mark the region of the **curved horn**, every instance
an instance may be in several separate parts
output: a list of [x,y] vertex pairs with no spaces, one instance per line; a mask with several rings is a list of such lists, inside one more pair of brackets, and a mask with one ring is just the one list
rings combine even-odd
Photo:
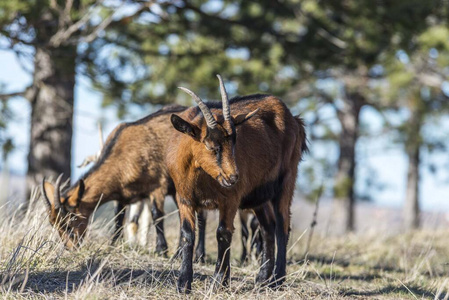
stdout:
[[63,175],[64,174],[60,174],[56,181],[55,186],[54,202],[54,206],[55,210],[60,209],[61,205],[60,198],[60,187]]
[[224,119],[229,121],[231,118],[228,96],[222,79],[222,77],[218,74],[216,75],[219,81],[220,86],[220,90],[222,99],[222,108]]
[[188,89],[183,87],[178,88],[190,95],[194,100],[197,104],[203,114],[204,117],[206,121],[208,127],[214,129],[217,125],[217,123],[210,110],[202,100],[193,92]]
[[51,203],[48,198],[44,188],[45,180],[45,176],[42,181],[42,183],[40,187],[41,189],[41,193],[43,196],[45,201],[44,202],[48,210],[51,211]]

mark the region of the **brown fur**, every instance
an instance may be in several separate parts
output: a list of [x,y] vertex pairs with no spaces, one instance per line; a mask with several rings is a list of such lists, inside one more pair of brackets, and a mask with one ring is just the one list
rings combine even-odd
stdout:
[[[276,221],[288,240],[290,220],[290,209],[297,173],[297,166],[306,147],[305,129],[300,119],[293,117],[283,102],[276,97],[261,95],[254,95],[231,100],[232,123],[223,119],[221,106],[211,103],[207,104],[218,123],[214,131],[208,128],[198,107],[189,108],[171,119],[174,126],[179,131],[169,142],[166,158],[166,162],[177,191],[177,199],[182,219],[189,219],[190,226],[194,229],[194,219],[188,218],[200,209],[218,209],[220,214],[217,235],[219,254],[215,275],[217,281],[225,283],[229,274],[227,252],[220,259],[220,243],[225,240],[227,245],[234,229],[233,221],[238,208],[247,208],[258,207],[270,202],[277,212]],[[185,250],[184,259],[177,288],[181,291],[189,290],[192,276],[189,250]],[[285,253],[281,254],[281,261],[277,267],[284,270],[277,273],[280,277],[285,270]],[[266,213],[269,207],[261,211],[267,223],[274,223],[273,217]],[[219,149],[220,159],[217,153],[210,149]],[[185,227],[187,236],[190,229]],[[237,176],[238,180],[231,180]]]
[[[228,202],[231,197],[238,203],[231,206],[238,206],[243,198],[260,185],[277,179],[280,173],[292,173],[288,179],[292,183],[296,178],[296,168],[301,156],[301,150],[304,146],[305,140],[304,130],[281,101],[274,97],[268,96],[260,100],[251,100],[235,102],[231,105],[231,112],[242,111],[248,113],[260,107],[259,112],[251,119],[236,129],[235,162],[230,157],[231,150],[228,146],[224,147],[224,166],[221,168],[217,165],[214,154],[207,150],[203,142],[205,138],[206,126],[197,108],[191,108],[178,115],[200,129],[201,138],[196,140],[176,132],[168,147],[166,161],[177,190],[184,202],[195,209],[202,208],[214,209],[223,206],[222,202]],[[227,176],[236,170],[237,166],[240,173],[240,180],[230,189],[221,186],[215,179],[221,174]],[[211,109],[221,123],[221,109]]]
[[[98,161],[78,182],[61,195],[61,210],[54,210],[54,200],[55,187],[46,181],[43,186],[45,195],[51,204],[50,215],[50,221],[52,225],[56,226],[67,247],[71,248],[79,243],[85,233],[90,215],[98,205],[112,200],[116,200],[123,205],[131,203],[136,200],[152,195],[156,202],[163,203],[166,195],[170,194],[174,195],[174,188],[163,159],[167,144],[171,137],[172,128],[169,119],[172,113],[182,111],[186,108],[179,106],[171,106],[147,117],[132,123],[121,124],[115,128],[108,138]],[[80,188],[84,184],[84,192],[80,192]]]

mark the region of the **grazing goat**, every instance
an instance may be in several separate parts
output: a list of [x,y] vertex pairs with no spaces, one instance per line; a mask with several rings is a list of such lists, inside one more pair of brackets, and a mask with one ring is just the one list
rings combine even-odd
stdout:
[[[127,232],[128,240],[132,245],[138,241],[137,235],[139,227],[139,220],[143,211],[144,205],[147,204],[147,199],[143,199],[131,204],[127,207],[128,217]],[[112,244],[116,242],[118,238],[122,235],[124,215],[123,205],[116,201],[113,201],[115,209],[115,230],[113,235]],[[94,164],[98,161],[104,146],[102,125],[98,123],[99,134],[100,150],[95,154],[85,157],[82,163],[77,168],[83,168],[92,163]],[[156,215],[157,212],[157,207],[163,207],[165,198],[160,198],[150,196],[149,204],[152,208]],[[157,228],[157,232],[162,232],[161,234],[157,234],[157,245],[163,244],[164,235],[163,228]],[[147,241],[145,236],[142,244],[146,244]],[[144,220],[147,225],[151,224],[147,220]],[[156,201],[162,201],[162,203],[156,203]],[[164,249],[160,249],[159,251],[164,251]],[[157,226],[159,222],[155,222]]]
[[[195,212],[201,209],[219,209],[219,223],[216,233],[218,245],[218,255],[214,276],[215,283],[227,284],[230,280],[230,246],[234,228],[233,221],[239,208],[253,208],[260,223],[263,239],[262,265],[255,281],[262,283],[271,280],[271,287],[282,283],[286,274],[286,250],[290,229],[290,208],[294,190],[298,165],[303,153],[307,148],[304,125],[301,119],[293,116],[284,103],[276,97],[265,95],[252,95],[229,100],[221,78],[218,74],[222,99],[222,106],[212,103],[205,103],[193,92],[185,88],[180,88],[193,98],[198,105],[171,116],[172,125],[178,132],[170,139],[166,154],[166,163],[177,192],[176,197],[180,214],[182,242],[182,261],[178,283],[178,292],[190,292],[193,275],[192,259],[195,236]],[[274,265],[274,248],[275,237],[277,245],[276,267]]]
[[[150,195],[154,199],[152,212],[154,221],[164,216],[163,205],[166,194],[175,196],[175,189],[164,162],[164,155],[168,141],[172,138],[172,129],[169,119],[172,113],[179,113],[185,110],[185,107],[175,105],[164,108],[157,112],[135,122],[122,124],[115,128],[108,138],[98,160],[90,170],[75,184],[62,194],[60,188],[62,176],[57,179],[55,186],[43,180],[41,188],[49,213],[50,223],[58,229],[59,233],[67,248],[73,248],[80,243],[85,233],[88,223],[88,219],[98,205],[114,200],[118,201],[120,214],[119,214],[114,240],[119,236],[124,216],[123,206],[137,201]],[[156,252],[164,254],[167,250],[167,244],[163,232],[163,220],[156,222],[157,242]]]

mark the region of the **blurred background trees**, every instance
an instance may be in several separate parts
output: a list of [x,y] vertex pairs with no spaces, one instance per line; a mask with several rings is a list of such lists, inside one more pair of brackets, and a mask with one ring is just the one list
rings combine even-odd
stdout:
[[[96,39],[98,34],[114,22],[121,22],[123,18],[133,18],[129,16],[116,17],[115,12],[127,4],[99,1],[83,1],[77,0],[59,1],[55,0],[45,1],[35,1],[0,1],[0,32],[6,39],[6,47],[13,51],[22,59],[32,59],[32,84],[22,91],[0,95],[6,102],[9,98],[21,96],[27,99],[31,107],[31,117],[27,180],[27,193],[29,197],[32,188],[42,180],[43,175],[56,177],[59,173],[64,173],[67,178],[71,176],[71,161],[75,76],[77,71],[84,62],[79,55],[79,47]],[[143,3],[133,14],[137,14],[147,9],[152,3]]]
[[[397,143],[403,145],[408,159],[407,191],[404,208],[404,225],[408,228],[419,227],[419,177],[423,151],[445,151],[445,146],[440,137],[425,133],[428,122],[438,129],[439,119],[447,112],[449,33],[448,25],[449,5],[445,0],[417,1],[311,1],[214,1],[51,1],[0,1],[0,26],[9,48],[20,56],[25,51],[33,60],[33,84],[23,92],[4,94],[1,98],[5,106],[11,96],[25,96],[32,107],[30,149],[28,161],[28,187],[34,186],[36,180],[59,173],[71,174],[72,127],[75,74],[88,78],[92,86],[103,93],[103,107],[116,106],[118,117],[126,117],[130,107],[177,102],[191,105],[190,99],[178,93],[177,86],[187,86],[208,99],[217,99],[216,73],[226,78],[230,94],[269,93],[282,97],[296,114],[300,112],[306,116],[312,150],[308,160],[312,160],[302,179],[304,190],[312,199],[323,181],[328,195],[334,198],[334,206],[337,217],[344,221],[339,231],[345,232],[354,230],[354,206],[359,196],[356,192],[359,136],[367,134],[362,127],[364,108],[369,107],[383,117],[384,132],[396,135]],[[319,147],[336,147],[338,155],[336,160],[315,157]]]

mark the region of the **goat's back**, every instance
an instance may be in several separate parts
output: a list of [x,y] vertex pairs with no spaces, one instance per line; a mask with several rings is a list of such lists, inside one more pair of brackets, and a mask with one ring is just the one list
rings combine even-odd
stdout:
[[118,197],[127,198],[141,197],[146,197],[153,189],[158,187],[162,184],[167,184],[168,173],[164,163],[164,156],[172,128],[170,121],[171,114],[183,111],[185,107],[176,105],[172,105],[135,122],[123,123],[117,126],[108,137],[99,159],[97,163],[83,176],[89,188],[94,189],[114,190]]

